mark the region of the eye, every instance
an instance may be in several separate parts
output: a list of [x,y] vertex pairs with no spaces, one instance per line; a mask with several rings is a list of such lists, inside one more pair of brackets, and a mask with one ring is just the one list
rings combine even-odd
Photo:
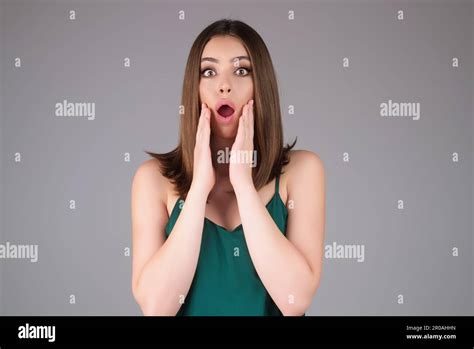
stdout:
[[[204,77],[209,77],[215,75],[215,71],[210,68],[205,68],[201,70],[201,75]],[[249,75],[252,70],[251,68],[250,68],[241,67],[236,70],[236,72],[243,71],[245,71],[245,73],[240,73],[236,75],[240,76],[245,76]],[[213,73],[214,74],[208,73],[208,72],[208,71]]]
[[203,76],[208,77],[209,77],[209,75],[205,73],[208,71],[214,72],[212,71],[214,70],[207,68],[206,68],[202,70],[201,73]]
[[[238,71],[243,70],[247,72],[242,76],[245,76],[249,74],[251,73],[249,72],[253,71],[249,68],[240,67],[240,68],[235,71]],[[237,75],[241,75],[243,74],[239,74]]]

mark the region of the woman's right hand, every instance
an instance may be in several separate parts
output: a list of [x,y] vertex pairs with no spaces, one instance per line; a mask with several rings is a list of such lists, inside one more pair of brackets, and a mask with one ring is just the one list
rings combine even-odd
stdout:
[[212,160],[210,146],[210,136],[211,132],[210,125],[211,111],[204,102],[201,106],[201,111],[196,134],[196,141],[194,151],[194,161],[192,185],[200,191],[203,190],[207,197],[207,196],[212,189],[215,183],[215,170],[212,164]]

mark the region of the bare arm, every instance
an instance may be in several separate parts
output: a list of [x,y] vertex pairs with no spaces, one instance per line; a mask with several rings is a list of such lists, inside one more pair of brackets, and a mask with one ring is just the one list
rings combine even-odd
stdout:
[[[153,217],[164,211],[158,207],[162,204],[167,209],[163,202],[153,204],[146,175],[148,174],[138,171],[133,184],[133,203],[132,207],[133,227],[133,262],[134,266],[133,289],[134,296],[145,315],[176,315],[189,290],[196,268],[199,255],[202,233],[206,198],[203,193],[192,189],[188,194],[186,202],[170,235],[166,241],[163,233],[166,222],[162,217]],[[150,211],[157,207],[156,213]]]
[[[282,234],[264,205],[261,201],[254,185],[250,163],[235,161],[229,164],[229,177],[235,191],[247,246],[254,266],[263,284],[276,304],[284,315],[302,315],[308,308],[319,285],[322,270],[325,215],[325,182],[323,163],[316,154],[306,151],[292,152],[288,170],[288,198],[294,203],[288,213],[286,236]],[[232,150],[253,152],[254,131],[253,99],[244,106],[243,114],[239,121],[239,128]]]
[[298,316],[306,312],[319,285],[322,267],[325,215],[325,203],[324,172],[322,163],[317,155],[307,152],[300,152],[291,158],[293,169],[288,171],[291,178],[288,184],[289,199],[294,203],[294,208],[289,209],[286,238],[280,231],[259,197],[254,187],[248,186],[236,191],[239,210],[250,255],[261,280],[275,302],[284,315]]
[[159,168],[155,160],[150,160],[140,166],[134,177],[132,187],[132,204],[133,265],[132,288],[134,297],[145,315],[176,315],[180,308],[190,288],[196,270],[200,249],[204,221],[206,200],[215,179],[210,156],[209,141],[209,119],[201,116],[197,133],[197,141],[195,151],[195,173],[186,201],[169,237],[165,238],[164,228],[168,220],[166,205],[167,197],[165,180],[159,172]]

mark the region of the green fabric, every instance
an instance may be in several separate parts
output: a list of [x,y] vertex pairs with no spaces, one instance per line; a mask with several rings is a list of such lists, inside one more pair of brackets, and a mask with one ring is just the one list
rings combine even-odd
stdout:
[[[204,217],[204,227],[198,264],[190,289],[177,315],[178,316],[282,316],[282,314],[264,287],[253,265],[245,240],[242,224],[230,231]],[[275,182],[275,194],[268,203],[266,207],[282,234],[286,235],[286,225],[288,213],[286,207],[279,194],[279,175]],[[178,197],[166,227],[166,238],[170,234],[178,218],[184,202]]]

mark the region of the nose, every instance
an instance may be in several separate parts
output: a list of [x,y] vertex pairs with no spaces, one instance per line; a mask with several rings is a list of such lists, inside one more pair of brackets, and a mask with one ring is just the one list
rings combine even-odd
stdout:
[[221,94],[224,93],[230,93],[231,91],[231,89],[229,85],[226,84],[222,86],[219,89],[219,90]]

